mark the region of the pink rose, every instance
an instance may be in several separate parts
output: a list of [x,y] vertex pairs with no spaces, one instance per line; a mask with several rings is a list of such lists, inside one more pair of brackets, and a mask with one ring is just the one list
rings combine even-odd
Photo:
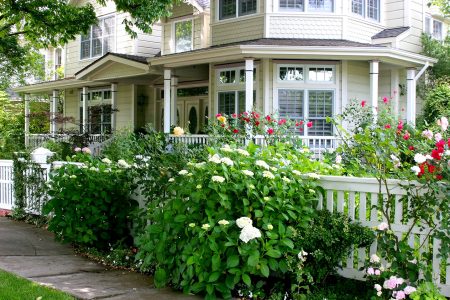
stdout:
[[374,272],[374,273],[376,276],[380,276],[381,272],[379,269],[376,269]]
[[367,270],[367,274],[370,275],[374,275],[374,269],[371,267],[370,266]]
[[389,227],[389,225],[385,222],[381,222],[383,223],[380,223],[377,227],[378,230],[383,231],[388,229]]
[[445,117],[441,117],[437,122],[438,125],[441,126],[442,130],[445,131],[446,131],[449,125],[449,122],[447,118]]
[[398,300],[402,299],[406,299],[406,296],[404,292],[402,291],[398,291],[397,293],[396,291],[395,299],[399,299]]

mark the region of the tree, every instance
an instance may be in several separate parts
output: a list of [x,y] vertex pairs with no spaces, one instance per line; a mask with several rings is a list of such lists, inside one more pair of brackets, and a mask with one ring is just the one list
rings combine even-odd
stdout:
[[434,5],[438,7],[439,7],[442,12],[444,16],[449,17],[450,15],[450,2],[447,0],[433,0],[427,4],[430,5],[428,6]]
[[[77,34],[88,32],[90,26],[97,23],[94,7],[90,4],[79,7],[72,5],[68,0],[0,0],[0,88],[8,86],[13,81],[23,84],[26,78],[33,74],[42,77],[43,62],[38,50],[50,46],[62,45],[75,38]],[[132,37],[136,37],[138,30],[150,33],[152,24],[159,19],[169,15],[174,1],[180,0],[114,0],[118,11],[128,12],[130,16],[123,21],[127,31]],[[102,5],[106,5],[106,0],[96,0]]]
[[428,56],[438,59],[438,62],[430,69],[430,73],[434,78],[438,78],[450,75],[450,36],[447,36],[443,42],[434,39],[430,36],[425,33],[422,38],[423,53]]

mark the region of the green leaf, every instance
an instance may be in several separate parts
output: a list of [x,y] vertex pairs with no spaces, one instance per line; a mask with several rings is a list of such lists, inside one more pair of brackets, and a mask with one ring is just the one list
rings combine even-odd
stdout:
[[213,272],[209,277],[208,282],[216,282],[219,278],[221,274],[222,273],[215,271],[217,272]]
[[260,268],[261,273],[264,277],[268,278],[270,273],[269,268],[267,265],[268,264],[263,263],[261,263]]
[[178,215],[174,218],[174,222],[178,223],[182,223],[186,221],[187,218],[186,215]]
[[155,271],[154,280],[155,285],[157,288],[161,288],[165,286],[167,281],[167,277],[166,272],[164,269],[159,268]]
[[281,243],[290,248],[291,249],[295,248],[294,247],[294,245],[293,241],[287,238],[285,238],[281,240]]
[[282,255],[280,251],[275,249],[269,249],[266,254],[271,257],[274,258],[280,258]]
[[246,285],[250,287],[251,285],[251,279],[250,279],[249,275],[244,273],[243,275],[242,273],[242,277],[241,277],[243,281]]
[[232,268],[238,266],[239,262],[239,256],[237,255],[231,255],[233,256],[229,256],[227,260],[227,268]]
[[248,266],[254,267],[258,264],[260,255],[259,251],[255,250],[254,250],[249,257],[247,263]]
[[260,218],[263,217],[263,212],[260,210],[255,210],[254,213],[256,218]]
[[217,254],[212,257],[212,269],[213,271],[217,271],[220,267],[220,255]]

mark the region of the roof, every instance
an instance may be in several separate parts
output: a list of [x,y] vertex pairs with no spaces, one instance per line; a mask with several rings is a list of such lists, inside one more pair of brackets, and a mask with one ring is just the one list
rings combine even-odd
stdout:
[[408,30],[411,27],[396,27],[394,28],[390,28],[383,30],[372,37],[372,39],[376,39],[387,38],[396,37]]
[[199,5],[204,8],[210,7],[210,1],[208,0],[195,0],[198,4]]
[[149,57],[140,56],[127,54],[117,53],[109,52],[94,61],[76,73],[74,74],[76,75],[80,73],[89,68],[101,60],[107,57],[108,56],[113,56],[121,58],[140,63],[148,65],[147,60]]

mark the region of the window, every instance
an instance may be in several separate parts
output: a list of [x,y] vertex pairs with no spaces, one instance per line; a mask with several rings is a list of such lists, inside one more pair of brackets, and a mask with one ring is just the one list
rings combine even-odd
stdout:
[[332,67],[301,66],[288,66],[280,65],[278,69],[278,82],[303,82],[326,83],[334,83],[334,68]]
[[333,0],[308,0],[308,11],[317,12],[333,12],[334,9]]
[[304,11],[304,0],[279,0],[279,6],[281,10],[289,10]]
[[[278,89],[278,108],[280,117],[285,117],[297,122],[303,120],[308,120],[313,122],[313,127],[304,129],[307,130],[307,135],[312,136],[333,136],[333,124],[325,122],[327,117],[331,117],[333,113],[334,91],[330,90],[319,90],[297,89]],[[302,134],[299,130],[295,132]]]
[[257,13],[257,0],[219,0],[219,20],[234,18],[248,15]]
[[59,79],[59,75],[60,69],[62,66],[62,49],[60,48],[56,48],[54,54],[54,78],[55,80]]
[[328,68],[324,67],[324,68],[311,67],[309,68],[308,79],[310,81],[328,82],[332,82],[334,81],[333,74],[333,68]]
[[283,81],[303,81],[304,79],[303,67],[280,67],[279,70],[279,79]]
[[187,21],[182,21],[174,23],[175,37],[175,51],[178,52],[182,52],[189,51],[193,49],[193,23],[192,19]]
[[112,50],[114,41],[114,26],[115,20],[114,16],[106,18],[100,19],[97,25],[93,25],[87,33],[81,35],[80,56],[81,59],[84,59],[101,56]]
[[236,83],[236,71],[234,70],[224,70],[226,71],[221,71],[219,74],[219,83],[222,84],[231,84]]
[[429,16],[426,16],[425,18],[424,31],[435,39],[439,40],[443,40],[443,27],[442,22],[439,21],[434,19]]
[[[229,115],[241,113],[245,111],[245,91],[229,91],[225,92],[218,92],[218,112],[224,114]],[[255,103],[256,96],[256,92],[254,89],[253,94],[253,106]]]
[[351,7],[352,13],[354,13],[366,18],[378,21],[380,20],[380,0],[352,0],[351,3]]
[[[113,112],[111,102],[112,95],[110,90],[96,90],[88,92],[88,118],[87,131],[92,134],[105,134],[111,132],[111,116]],[[81,103],[80,108],[80,132],[84,131],[83,130],[83,108]],[[83,100],[83,96],[84,95],[80,94],[80,99],[82,103]]]

